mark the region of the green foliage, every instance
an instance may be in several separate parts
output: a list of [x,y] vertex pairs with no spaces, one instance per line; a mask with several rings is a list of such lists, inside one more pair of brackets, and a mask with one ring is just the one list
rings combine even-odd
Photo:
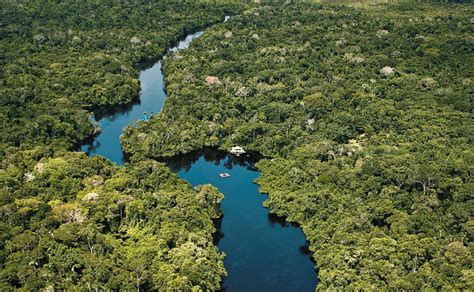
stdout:
[[222,21],[225,14],[239,12],[239,4],[223,0],[218,3],[170,1],[124,1],[2,2],[0,33],[1,64],[0,69],[0,112],[1,124],[0,155],[2,159],[0,173],[0,291],[15,288],[34,290],[48,288],[73,290],[94,289],[160,289],[217,290],[224,275],[223,256],[213,244],[212,235],[215,229],[212,219],[220,216],[221,193],[209,185],[193,189],[161,164],[153,161],[142,161],[118,168],[102,157],[87,158],[84,154],[65,152],[94,133],[90,111],[101,107],[131,103],[139,94],[138,72],[142,65],[163,55],[168,47],[190,32]]
[[94,133],[88,110],[101,106],[120,105],[132,102],[139,94],[138,65],[157,58],[173,43],[189,32],[222,20],[226,10],[233,10],[239,6],[222,1],[218,5],[199,1],[185,3],[181,1],[134,1],[130,2],[112,1],[65,1],[60,3],[48,1],[32,2],[6,1],[0,11],[2,22],[0,29],[0,117],[1,123],[0,156],[4,155],[7,148],[14,147],[49,144],[62,148],[69,148]]
[[473,72],[472,5],[405,4],[385,6],[334,6],[298,2],[285,5],[267,3],[253,6],[227,23],[209,30],[188,50],[176,53],[165,60],[164,67],[169,97],[160,116],[126,129],[122,141],[125,151],[144,157],[169,156],[212,145],[227,149],[234,145],[261,152],[269,158],[257,164],[263,175],[258,180],[262,192],[270,194],[266,204],[273,212],[301,225],[310,244],[319,273],[318,289],[436,289],[473,289],[472,270],[472,209],[473,122],[472,115]]
[[[430,119],[426,115],[437,117],[432,110],[451,115],[465,123],[471,109],[472,71],[469,60],[473,60],[471,49],[472,41],[468,34],[472,26],[469,11],[457,6],[418,6],[421,15],[407,14],[403,6],[387,6],[359,9],[346,7],[309,4],[267,6],[250,9],[230,22],[210,30],[188,50],[176,54],[165,60],[164,67],[169,96],[162,114],[149,122],[142,121],[135,127],[126,128],[122,141],[125,151],[132,153],[140,153],[148,157],[165,156],[188,152],[204,146],[228,147],[239,143],[269,156],[286,155],[297,147],[323,137],[343,144],[362,133],[399,132],[415,125],[406,124],[409,116],[418,119]],[[208,76],[216,76],[220,80],[212,84],[205,82]],[[466,129],[464,125],[457,124],[456,128]]]
[[[0,289],[114,289],[217,290],[225,273],[222,255],[212,243],[213,218],[219,218],[222,195],[212,186],[191,187],[158,162],[146,158],[175,155],[208,146],[229,147],[238,144],[268,156],[257,165],[263,173],[258,182],[269,198],[265,203],[274,212],[302,226],[319,270],[319,289],[474,290],[472,240],[474,231],[472,191],[473,137],[472,5],[403,3],[398,5],[365,5],[340,6],[303,1],[279,2],[267,1],[246,6],[224,1],[153,1],[2,2],[0,33],[0,108],[1,127],[0,154]],[[139,94],[138,65],[163,55],[165,49],[187,32],[221,21],[226,12],[237,14],[228,22],[210,29],[188,50],[175,53],[164,61],[169,98],[162,113],[125,130],[122,142],[125,150],[135,155],[132,163],[120,168],[102,158],[64,151],[94,133],[89,111],[97,107],[129,103]]]
[[193,189],[162,164],[155,161],[147,160],[120,168],[101,157],[88,158],[82,153],[59,152],[52,157],[48,148],[42,147],[27,151],[20,151],[6,158],[2,164],[1,180],[4,186],[0,196],[1,224],[0,287],[22,287],[29,290],[50,287],[57,289],[156,289],[219,289],[221,277],[225,275],[223,256],[214,245],[212,235],[215,229],[212,219],[220,216],[219,202],[224,198],[214,187],[206,185]]

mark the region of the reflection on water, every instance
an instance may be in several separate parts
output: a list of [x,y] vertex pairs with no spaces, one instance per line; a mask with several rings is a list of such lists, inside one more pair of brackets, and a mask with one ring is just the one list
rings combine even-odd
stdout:
[[[254,164],[263,157],[257,153],[251,152],[240,156],[230,155],[226,152],[222,151],[212,148],[205,148],[200,150],[191,152],[186,154],[178,155],[168,158],[163,158],[159,160],[165,162],[172,171],[176,172],[181,170],[188,171],[194,163],[202,157],[206,162],[212,163],[217,166],[221,164],[227,169],[231,169],[234,165],[238,165],[246,168],[250,170],[256,171]],[[221,161],[226,160],[223,162]]]

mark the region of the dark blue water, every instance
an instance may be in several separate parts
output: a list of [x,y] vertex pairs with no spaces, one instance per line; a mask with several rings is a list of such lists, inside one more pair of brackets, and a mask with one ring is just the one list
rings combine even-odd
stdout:
[[[214,150],[206,150],[195,153],[178,157],[168,162],[168,166],[180,176],[188,181],[194,186],[208,183],[218,188],[224,195],[224,199],[221,204],[224,215],[220,224],[220,238],[218,242],[218,248],[227,254],[224,263],[229,276],[224,279],[224,287],[228,291],[314,291],[317,283],[317,276],[306,245],[306,241],[300,228],[289,224],[280,218],[270,215],[267,209],[262,206],[262,202],[266,199],[265,195],[259,193],[257,185],[252,182],[259,176],[259,172],[254,168],[251,160]],[[230,178],[220,178],[219,173],[230,173]]]
[[[167,161],[168,165],[183,178],[189,181],[193,186],[208,183],[218,188],[225,196],[222,205],[224,215],[220,223],[220,233],[216,235],[219,239],[218,248],[227,254],[224,263],[229,276],[224,279],[224,287],[228,291],[315,291],[317,276],[301,229],[286,223],[280,218],[270,215],[268,210],[261,205],[266,197],[258,192],[258,187],[252,181],[260,175],[249,159],[240,158],[215,150],[203,150],[203,151],[177,157]],[[157,113],[162,109],[166,96],[164,89],[164,80],[161,70],[161,61],[140,73],[141,88],[140,101],[130,106],[111,110],[107,113],[97,113],[94,117],[102,131],[93,141],[81,147],[81,150],[91,155],[101,155],[120,165],[124,163],[125,159],[120,144],[120,136],[124,128],[138,120],[145,119],[152,113]],[[188,47],[192,40],[200,36],[203,32],[198,32],[187,37],[169,51],[176,51]],[[229,178],[221,178],[218,174],[225,172],[231,174]]]

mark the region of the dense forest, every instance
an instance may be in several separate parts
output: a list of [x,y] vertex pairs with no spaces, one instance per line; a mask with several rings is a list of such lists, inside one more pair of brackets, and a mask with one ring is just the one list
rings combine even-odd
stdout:
[[91,111],[100,107],[129,103],[138,97],[139,88],[138,73],[142,63],[159,57],[169,47],[188,32],[222,21],[227,13],[238,13],[240,6],[225,0],[218,3],[170,1],[4,1],[0,10],[0,99],[1,140],[0,145],[0,290],[23,288],[27,290],[54,289],[95,290],[118,289],[150,289],[215,290],[221,287],[221,279],[226,273],[222,262],[223,254],[213,245],[212,234],[216,231],[213,220],[220,216],[219,202],[223,197],[215,188],[205,185],[194,190],[162,164],[154,161],[141,161],[120,168],[103,158],[87,158],[85,154],[70,152],[80,141],[94,133],[95,127],[91,121]]
[[[256,181],[269,197],[265,204],[271,211],[302,227],[314,257],[319,279],[318,289],[419,289],[474,290],[473,251],[473,174],[474,8],[472,4],[421,3],[377,4],[322,4],[317,1],[111,1],[4,1],[0,10],[0,289],[137,290],[218,290],[226,273],[223,263],[224,254],[213,244],[214,220],[222,216],[219,203],[224,197],[211,185],[193,188],[155,159],[189,152],[208,146],[226,149],[237,144],[265,155],[256,165],[263,175]],[[140,91],[138,72],[144,63],[161,57],[171,45],[187,33],[222,22],[224,15],[234,15],[228,22],[211,28],[187,50],[169,54],[163,61],[168,98],[162,112],[127,128],[122,138],[123,149],[133,158],[122,168],[101,157],[90,157],[74,151],[80,142],[98,130],[91,120],[92,111],[135,101]]]
[[258,181],[262,191],[269,194],[266,204],[273,212],[301,225],[311,246],[319,273],[318,289],[375,289],[388,287],[395,289],[474,289],[472,250],[473,227],[472,168],[474,160],[472,143],[474,124],[472,119],[473,75],[473,5],[421,4],[337,6],[295,2],[285,5],[261,5],[248,9],[222,26],[210,30],[189,49],[164,60],[168,97],[163,112],[149,121],[143,121],[127,129],[122,140],[125,150],[143,158],[184,153],[206,146],[216,146],[227,150],[234,145],[261,152],[268,158],[256,164],[263,173]]
[[212,233],[216,232],[212,219],[220,216],[219,202],[223,198],[218,190],[209,185],[193,189],[162,164],[155,161],[144,161],[125,167],[118,167],[102,157],[87,158],[84,153],[74,152],[54,153],[50,147],[38,147],[30,150],[17,152],[3,162],[9,166],[2,175],[2,182],[9,196],[3,195],[0,202],[2,221],[0,226],[2,244],[0,282],[0,290],[7,290],[11,287],[22,287],[28,290],[37,290],[41,288],[68,289],[137,289],[168,288],[188,290],[199,288],[218,289],[225,270],[222,262],[223,256],[213,244]]
[[99,106],[107,106],[128,103],[137,98],[139,92],[138,65],[148,60],[155,59],[187,32],[221,21],[228,10],[236,10],[239,6],[227,4],[208,4],[198,1],[186,4],[179,1],[133,1],[129,3],[120,1],[36,1],[30,2],[6,1],[0,10],[0,51],[2,55],[0,62],[1,126],[0,155],[4,155],[9,147],[51,144],[58,148],[69,148],[94,133],[89,110]]

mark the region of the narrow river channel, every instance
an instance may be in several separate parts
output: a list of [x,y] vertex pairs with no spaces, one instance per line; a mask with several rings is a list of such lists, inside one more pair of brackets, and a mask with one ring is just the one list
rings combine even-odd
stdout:
[[[223,286],[226,291],[314,291],[317,283],[317,277],[310,254],[307,250],[304,236],[300,228],[287,223],[282,219],[272,215],[261,204],[267,197],[258,192],[258,186],[252,182],[260,175],[250,157],[237,157],[217,150],[208,149],[177,157],[167,161],[168,166],[182,178],[188,180],[191,185],[212,184],[224,194],[222,205],[224,216],[219,223],[220,231],[216,239],[219,249],[227,254],[224,262],[228,275],[224,280]],[[141,90],[139,102],[127,107],[98,113],[94,117],[102,131],[94,139],[80,148],[89,155],[101,155],[120,165],[126,161],[119,143],[123,128],[137,120],[144,119],[144,113],[160,112],[166,98],[161,60],[140,73]],[[201,31],[189,35],[169,51],[176,51],[187,48],[193,40],[202,35]],[[221,178],[218,173],[228,172],[231,177]]]

